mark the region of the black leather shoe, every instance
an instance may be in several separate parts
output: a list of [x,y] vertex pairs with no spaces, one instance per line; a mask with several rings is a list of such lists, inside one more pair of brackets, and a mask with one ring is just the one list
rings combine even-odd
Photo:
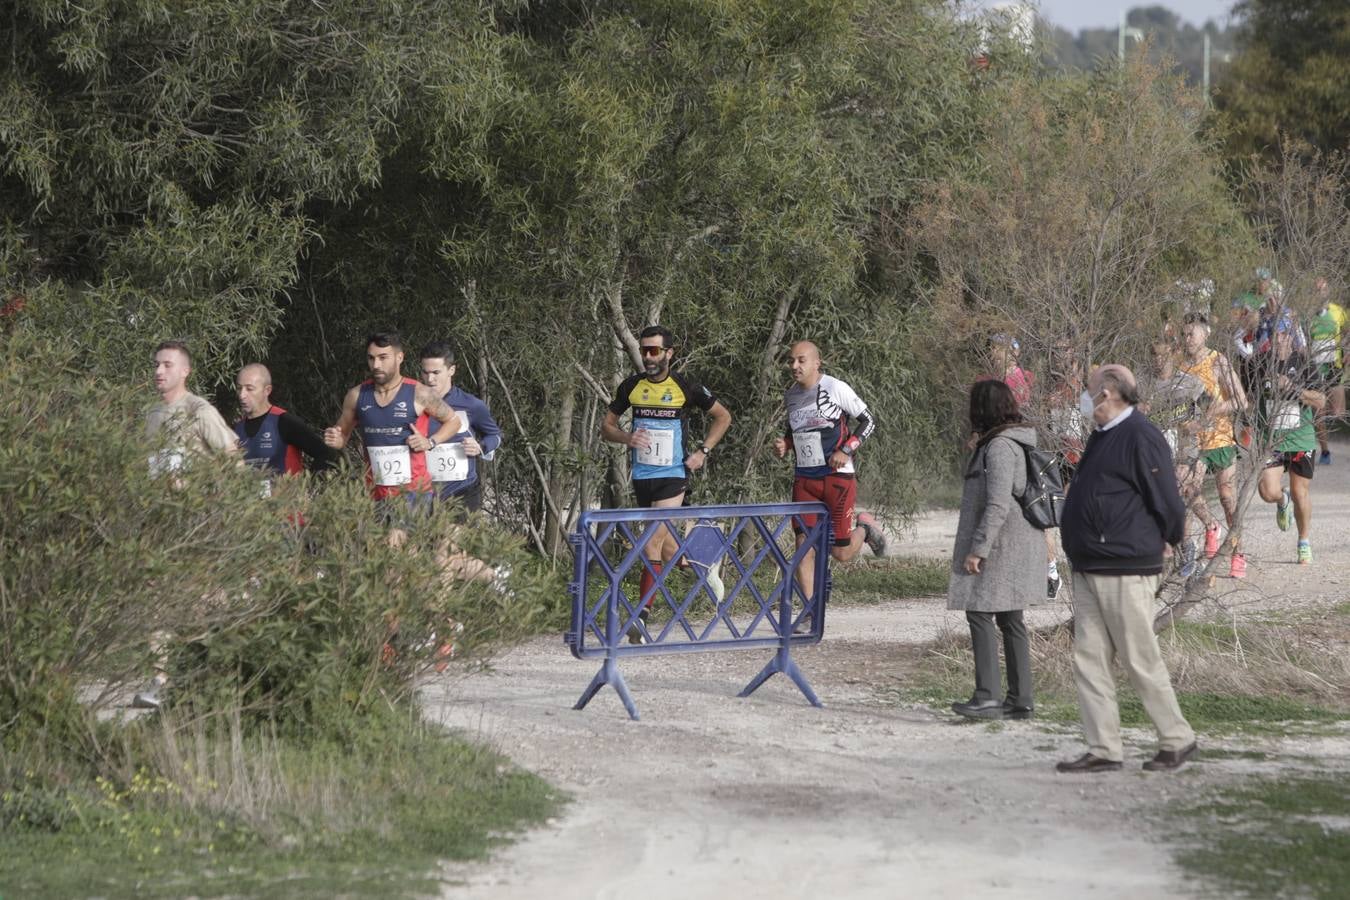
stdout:
[[991,699],[984,701],[972,701],[952,703],[951,707],[953,711],[965,717],[981,719],[1000,719],[1004,716],[1003,701]]
[[1034,707],[1030,706],[1019,706],[1005,699],[1002,704],[1003,714],[1003,718],[1012,719],[1029,719],[1034,717]]
[[1198,746],[1195,741],[1188,746],[1176,751],[1161,750],[1150,760],[1143,764],[1143,769],[1150,771],[1167,771],[1174,770],[1180,767],[1197,752]]
[[1122,766],[1122,761],[1110,760],[1097,757],[1090,753],[1085,753],[1076,760],[1056,763],[1056,771],[1063,773],[1090,773],[1121,770]]

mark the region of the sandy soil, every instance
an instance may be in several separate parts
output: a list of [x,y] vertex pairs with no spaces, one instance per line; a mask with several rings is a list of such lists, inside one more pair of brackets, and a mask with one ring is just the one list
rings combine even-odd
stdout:
[[[497,658],[490,670],[453,675],[426,685],[425,700],[430,716],[491,744],[567,791],[573,799],[560,817],[503,849],[489,862],[449,867],[444,897],[515,898],[912,897],[1140,898],[1190,896],[1190,887],[1170,861],[1166,837],[1152,812],[1182,793],[1280,764],[1231,758],[1203,760],[1169,776],[1143,773],[1138,765],[1154,751],[1151,733],[1131,732],[1125,772],[1085,777],[1057,775],[1052,765],[1083,750],[1077,731],[1030,721],[972,725],[940,711],[900,704],[886,690],[902,684],[921,644],[964,621],[940,600],[898,600],[878,606],[832,607],[825,642],[793,654],[826,706],[810,708],[790,682],[778,675],[747,700],[735,696],[767,660],[766,651],[651,657],[621,663],[643,719],[629,722],[615,693],[606,687],[584,712],[570,709],[599,664],[573,659],[558,637],[536,639]],[[1256,504],[1249,520],[1250,577],[1245,583],[1219,578],[1208,614],[1307,611],[1346,601],[1350,567],[1350,446],[1341,445],[1335,465],[1319,470],[1314,484],[1316,564],[1294,565],[1295,536],[1275,530],[1272,507]],[[948,557],[956,519],[949,512],[925,515],[894,553]],[[1241,740],[1289,758],[1317,755],[1330,764],[1350,766],[1350,738]],[[1034,609],[1037,622],[1052,621],[1066,611],[1062,605]],[[1225,744],[1201,735],[1202,748]]]

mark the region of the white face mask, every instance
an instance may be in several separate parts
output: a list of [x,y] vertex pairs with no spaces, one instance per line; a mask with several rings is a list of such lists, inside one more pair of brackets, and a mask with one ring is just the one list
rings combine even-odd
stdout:
[[1091,395],[1085,390],[1080,394],[1079,409],[1082,415],[1086,418],[1092,418],[1095,408],[1095,404]]

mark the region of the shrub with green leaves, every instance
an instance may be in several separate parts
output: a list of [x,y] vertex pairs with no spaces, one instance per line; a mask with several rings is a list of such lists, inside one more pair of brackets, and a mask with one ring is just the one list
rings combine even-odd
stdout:
[[[0,368],[0,424],[8,438],[0,451],[0,722],[8,742],[49,736],[90,751],[99,745],[91,717],[121,702],[152,670],[151,635],[166,634],[174,701],[207,714],[237,704],[251,720],[332,730],[377,698],[406,699],[417,675],[425,671],[454,621],[465,627],[455,642],[461,655],[527,633],[553,614],[548,578],[530,575],[532,563],[517,539],[479,522],[456,526],[447,515],[433,517],[398,550],[390,546],[359,476],[348,469],[321,483],[307,476],[279,479],[265,497],[258,473],[233,459],[200,460],[174,479],[150,477],[143,413],[154,397],[140,386],[91,379],[76,352],[19,329]],[[514,570],[507,586],[455,580],[444,572],[443,560],[452,546]]]

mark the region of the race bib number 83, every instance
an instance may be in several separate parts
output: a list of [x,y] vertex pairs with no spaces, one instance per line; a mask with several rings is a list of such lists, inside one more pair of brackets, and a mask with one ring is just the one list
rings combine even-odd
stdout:
[[806,432],[793,432],[793,441],[797,466],[805,468],[825,466],[826,461],[823,449],[821,435],[817,432],[810,431]]

